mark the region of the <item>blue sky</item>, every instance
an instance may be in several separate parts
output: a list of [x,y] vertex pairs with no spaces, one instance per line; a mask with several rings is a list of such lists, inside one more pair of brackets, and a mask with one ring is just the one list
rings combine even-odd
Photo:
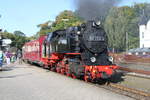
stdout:
[[[6,30],[9,32],[14,32],[15,30],[19,30],[23,32],[28,36],[32,36],[34,34],[39,30],[37,27],[38,24],[45,22],[49,20],[54,20],[55,18],[61,11],[66,10],[75,10],[73,3],[73,0],[0,0],[0,15],[2,15],[0,19],[0,28],[4,29],[2,30]],[[150,2],[150,0],[123,0],[120,5],[132,5],[134,1],[135,2]]]

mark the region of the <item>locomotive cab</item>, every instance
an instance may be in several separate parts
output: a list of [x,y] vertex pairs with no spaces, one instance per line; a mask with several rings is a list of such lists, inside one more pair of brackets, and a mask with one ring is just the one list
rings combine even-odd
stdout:
[[76,38],[78,38],[75,34],[74,29],[71,28],[66,31],[62,30],[58,30],[54,32],[48,34],[48,36],[46,40],[45,47],[48,47],[51,54],[52,53],[73,53],[78,51],[79,53],[79,48],[77,48],[77,46],[79,47],[78,43],[78,39]]

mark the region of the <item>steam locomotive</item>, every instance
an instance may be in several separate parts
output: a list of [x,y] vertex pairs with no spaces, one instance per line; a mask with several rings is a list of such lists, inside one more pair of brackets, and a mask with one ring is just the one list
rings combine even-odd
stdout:
[[75,78],[84,78],[85,81],[90,81],[102,79],[106,79],[110,78],[118,67],[116,65],[112,64],[112,62],[108,55],[108,41],[107,36],[104,30],[101,26],[99,20],[98,22],[94,21],[89,21],[79,26],[75,27],[71,27],[67,29],[62,30],[58,30],[50,33],[46,36],[42,36],[37,40],[32,41],[25,44],[22,49],[23,51],[23,60],[32,63],[37,63],[44,67],[44,68],[48,68],[53,71]]

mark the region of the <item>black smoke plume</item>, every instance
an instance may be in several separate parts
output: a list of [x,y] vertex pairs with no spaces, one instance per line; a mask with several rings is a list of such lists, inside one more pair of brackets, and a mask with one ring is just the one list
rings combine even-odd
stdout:
[[105,18],[105,17],[110,9],[114,6],[118,4],[120,1],[121,0],[75,0],[76,8],[76,13],[82,18],[86,20],[92,20]]

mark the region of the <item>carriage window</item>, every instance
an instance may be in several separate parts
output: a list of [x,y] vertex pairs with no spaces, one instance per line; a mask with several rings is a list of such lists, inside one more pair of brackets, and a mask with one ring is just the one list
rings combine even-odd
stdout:
[[52,37],[52,34],[54,33],[49,33],[47,39],[47,41],[50,41]]
[[46,57],[48,57],[49,53],[49,48],[47,44],[46,46]]
[[42,46],[42,56],[45,57],[46,57],[47,53],[46,52],[47,47],[46,49],[46,45],[45,42]]

